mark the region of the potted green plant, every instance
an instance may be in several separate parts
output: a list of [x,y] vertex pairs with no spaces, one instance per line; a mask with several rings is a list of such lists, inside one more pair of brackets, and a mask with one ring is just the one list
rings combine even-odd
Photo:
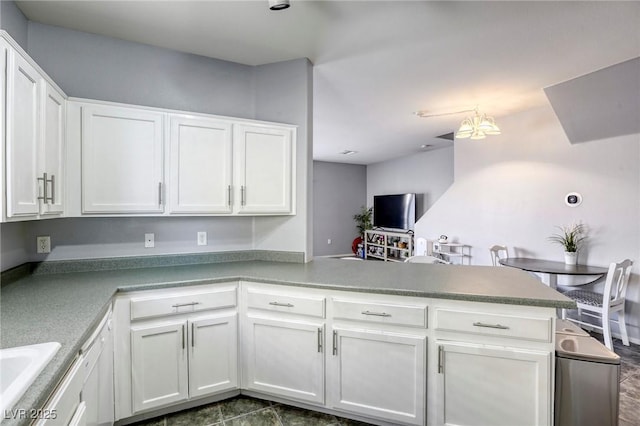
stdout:
[[549,240],[555,243],[562,245],[565,251],[565,263],[569,265],[573,265],[577,264],[577,254],[583,243],[587,239],[586,230],[584,224],[576,224],[568,226],[559,227],[557,228],[562,232],[554,234],[549,237]]
[[[368,207],[362,206],[360,213],[353,216],[353,218],[356,222],[360,235],[353,240],[352,247],[352,251],[360,257],[364,257],[364,248],[362,247],[362,243],[365,237],[365,230],[372,228],[372,217],[373,207]],[[360,251],[358,251],[358,246],[360,246]]]
[[366,229],[372,229],[372,216],[373,208],[371,207],[368,208],[362,205],[360,213],[353,216],[354,221],[355,220],[361,237],[364,238],[364,234]]

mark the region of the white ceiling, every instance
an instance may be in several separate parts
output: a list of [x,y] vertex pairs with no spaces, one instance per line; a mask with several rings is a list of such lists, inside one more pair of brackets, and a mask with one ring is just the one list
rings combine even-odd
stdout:
[[[449,115],[436,118],[418,118],[411,113],[417,110],[442,113],[476,107],[495,117],[499,126],[501,117],[548,103],[542,88],[636,57],[640,56],[640,2],[571,2],[339,1],[291,0],[291,8],[278,12],[268,11],[267,1],[115,1],[17,1],[18,6],[30,20],[251,65],[308,57],[314,64],[314,160],[367,164],[418,152],[422,144],[440,146],[452,143],[434,137],[455,130],[466,114]],[[337,154],[346,149],[359,152],[348,156]]]

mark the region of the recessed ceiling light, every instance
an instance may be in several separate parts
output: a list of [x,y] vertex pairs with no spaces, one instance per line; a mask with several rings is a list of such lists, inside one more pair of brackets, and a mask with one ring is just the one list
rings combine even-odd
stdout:
[[345,155],[351,155],[357,153],[357,151],[349,150],[345,150],[341,152],[338,154]]

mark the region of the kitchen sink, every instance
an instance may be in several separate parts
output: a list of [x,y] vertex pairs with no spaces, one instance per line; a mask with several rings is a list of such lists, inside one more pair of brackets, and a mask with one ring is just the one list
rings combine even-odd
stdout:
[[60,343],[56,342],[49,342],[45,343],[2,349],[0,349],[0,413],[5,413],[5,410],[10,410],[13,406],[20,398],[61,347]]

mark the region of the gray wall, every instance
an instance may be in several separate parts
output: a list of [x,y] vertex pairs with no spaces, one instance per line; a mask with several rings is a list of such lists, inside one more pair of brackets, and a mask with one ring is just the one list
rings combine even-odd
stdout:
[[297,161],[296,212],[296,216],[271,216],[255,218],[255,244],[257,249],[307,252],[307,260],[311,260],[313,253],[310,241],[312,237],[311,224],[311,206],[312,182],[311,178],[312,148],[311,122],[312,118],[312,66],[308,59],[298,59],[290,61],[268,64],[256,67],[255,80],[255,104],[256,118],[269,121],[273,121],[298,125],[296,152]]
[[163,108],[167,108],[247,118],[254,118],[253,67],[142,44],[37,23],[29,21],[28,53],[69,96],[94,99]]
[[373,205],[373,195],[412,193],[418,194],[416,221],[432,207],[435,202],[443,195],[454,182],[454,150],[452,146],[428,151],[383,162],[372,164],[367,167],[367,195],[368,205]]
[[[298,185],[297,216],[267,218],[195,217],[147,218],[74,218],[27,222],[23,224],[2,224],[2,270],[30,260],[44,260],[34,251],[36,235],[52,235],[53,252],[45,258],[50,260],[63,259],[228,250],[265,249],[304,252],[310,239],[308,197],[310,165],[306,164],[311,154],[311,64],[305,59],[253,67],[36,23],[29,21],[27,51],[69,96],[238,117],[280,121],[300,126],[298,136]],[[195,244],[196,231],[209,231],[209,244],[204,249]],[[143,249],[143,235],[148,232],[156,232],[156,248]],[[274,86],[278,75],[286,75],[287,79]]]
[[8,32],[11,36],[23,49],[27,50],[28,40],[28,21],[22,12],[21,12],[13,1],[2,0],[0,3],[0,27]]
[[[316,256],[325,255],[347,254],[351,252],[352,240],[358,236],[358,231],[352,215],[359,213],[362,206],[366,205],[367,181],[367,167],[362,165],[356,165],[314,161],[313,166],[314,172],[313,183],[314,205],[314,221],[313,225],[314,243],[313,251]],[[333,240],[331,244],[327,243],[329,239]]]

